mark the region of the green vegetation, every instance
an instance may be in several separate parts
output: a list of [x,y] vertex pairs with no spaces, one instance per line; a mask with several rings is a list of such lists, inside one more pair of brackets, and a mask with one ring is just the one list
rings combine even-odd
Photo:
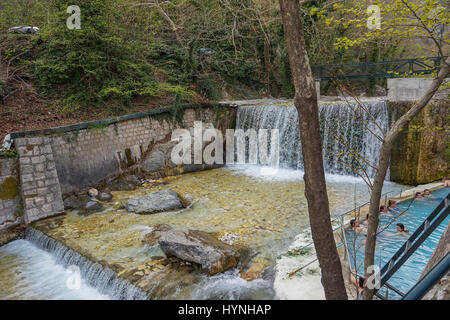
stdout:
[[[130,104],[157,101],[167,104],[234,98],[252,98],[266,95],[292,97],[294,92],[277,0],[175,0],[171,1],[103,0],[3,0],[0,4],[0,49],[4,66],[9,63],[11,69],[7,79],[0,79],[1,96],[13,91],[14,82],[21,81],[34,84],[41,95],[64,112],[83,110],[88,106],[107,107],[111,114],[122,113]],[[307,48],[312,65],[386,60],[401,54],[397,42],[385,36],[382,41],[364,41],[348,43],[358,31],[338,22],[353,13],[349,8],[337,6],[326,0],[309,0],[302,3]],[[70,15],[67,11],[69,5],[78,5],[81,10],[81,29],[68,30],[66,22]],[[11,26],[32,25],[40,27],[40,32],[34,35],[13,34],[6,32]],[[362,85],[374,88],[375,80]]]
[[[16,150],[1,150],[0,148],[0,158],[14,158],[18,157],[18,154]],[[0,168],[1,169],[1,166]],[[0,172],[1,174],[1,171]]]

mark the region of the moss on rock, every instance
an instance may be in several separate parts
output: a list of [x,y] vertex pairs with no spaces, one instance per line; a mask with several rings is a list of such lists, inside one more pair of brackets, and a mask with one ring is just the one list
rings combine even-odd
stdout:
[[[406,126],[402,128],[402,132],[394,144],[392,151],[391,166],[391,180],[402,183],[413,185],[432,182],[448,175],[450,171],[448,158],[449,148],[448,136],[449,118],[448,106],[445,101],[433,101],[415,118]],[[412,102],[394,103],[389,103],[388,108],[390,115],[391,123],[401,116],[412,106]]]
[[4,180],[0,185],[0,200],[11,200],[17,197],[19,193],[19,187],[17,179],[13,177],[8,177],[4,179]]

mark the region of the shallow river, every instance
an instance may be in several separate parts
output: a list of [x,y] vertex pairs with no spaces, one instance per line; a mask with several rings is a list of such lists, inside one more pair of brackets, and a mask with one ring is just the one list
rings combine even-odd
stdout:
[[[308,225],[307,207],[301,171],[281,170],[277,172],[259,167],[246,166],[198,172],[149,182],[137,190],[130,192],[113,192],[113,202],[105,205],[106,211],[83,217],[72,211],[62,217],[49,219],[35,226],[43,232],[73,249],[96,260],[124,271],[141,266],[153,256],[163,255],[158,247],[150,247],[142,243],[142,238],[156,224],[167,223],[177,228],[188,228],[214,232],[221,238],[234,239],[234,244],[246,246],[257,252],[259,260],[276,270],[279,256],[294,244],[303,233],[307,234]],[[95,289],[82,282],[80,290],[69,290],[67,283],[70,273],[49,254],[25,240],[18,240],[0,248],[0,299],[108,299],[108,295],[101,294]],[[222,299],[263,298],[290,298],[279,284],[274,286],[274,275],[251,281],[243,280],[236,269],[211,277],[203,276],[188,289],[158,298],[218,298]],[[129,198],[168,188],[174,189],[192,205],[180,211],[145,215],[132,214],[121,208]],[[327,176],[330,207],[333,214],[341,213],[367,200],[368,192],[366,185],[357,178],[333,175]],[[400,186],[387,182],[386,189],[400,190]],[[280,263],[295,264],[294,259]]]

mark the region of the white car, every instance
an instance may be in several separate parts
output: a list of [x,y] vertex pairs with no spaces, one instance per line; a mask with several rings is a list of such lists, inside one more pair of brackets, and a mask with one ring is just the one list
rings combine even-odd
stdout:
[[36,33],[40,30],[38,27],[32,26],[19,26],[17,27],[13,27],[8,30],[8,32],[12,33],[16,33],[29,34]]

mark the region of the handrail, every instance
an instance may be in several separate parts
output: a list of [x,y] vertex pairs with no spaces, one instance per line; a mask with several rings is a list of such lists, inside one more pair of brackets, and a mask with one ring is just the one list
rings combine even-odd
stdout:
[[379,273],[382,275],[381,284],[382,285],[386,282],[388,277],[394,273],[399,267],[396,269],[392,265],[401,255],[406,254],[406,251],[412,250],[417,245],[417,241],[411,248],[411,245],[419,236],[423,231],[425,235],[427,233],[433,230],[432,227],[437,227],[436,223],[445,218],[445,212],[435,221],[430,225],[430,224],[436,217],[444,208],[448,209],[445,211],[450,211],[450,207],[446,206],[446,202],[450,200],[450,192],[432,212],[408,239],[402,246],[394,255],[384,266]]
[[439,70],[442,63],[448,56],[439,56],[435,57],[418,58],[373,62],[365,62],[354,64],[319,65],[311,67],[316,80],[317,79],[327,81],[335,78],[340,79],[382,78],[398,78],[400,73],[405,74],[412,74],[416,73],[425,74],[430,74]]
[[[148,110],[143,112],[133,113],[106,119],[90,121],[43,129],[32,130],[10,133],[10,139],[13,139],[31,136],[58,134],[93,128],[99,126],[106,126],[125,121],[168,113],[170,114],[173,110],[173,107],[167,107],[165,108]],[[183,104],[179,107],[184,110],[188,109],[203,108],[236,108],[232,105],[223,103],[201,103],[197,104]]]
[[417,300],[423,298],[435,284],[446,274],[447,274],[450,269],[450,253],[447,253],[446,256],[441,259],[423,278],[418,281],[415,285],[403,298],[403,300]]
[[447,206],[444,210],[432,224],[425,230],[415,243],[411,247],[411,242],[408,241],[404,244],[408,245],[405,247],[406,251],[400,259],[393,265],[391,265],[393,260],[391,259],[386,265],[388,269],[386,274],[382,275],[380,285],[383,286],[387,280],[391,278],[394,273],[402,266],[417,249],[428,237],[443,221],[450,213],[450,206]]
[[405,297],[405,293],[404,293],[391,285],[386,282],[385,285],[388,288],[395,292],[399,295],[403,297],[404,295]]
[[[354,212],[364,206],[370,203],[370,201],[368,201],[354,208],[334,217],[332,220],[333,221],[338,218],[341,218],[341,225],[333,229],[333,233],[342,228],[343,230],[343,218],[347,215]],[[307,263],[289,274],[289,277],[291,277],[298,272],[311,264],[316,261],[317,261],[317,257],[315,259]],[[347,257],[349,260],[349,254],[347,246],[347,244],[345,236],[345,231],[344,234],[344,241],[340,244],[335,247],[338,248],[344,245],[346,249],[347,253]],[[310,246],[315,242],[312,241],[307,244],[298,250],[302,250]],[[382,194],[381,197],[382,197],[394,192],[394,190],[390,190]],[[402,191],[402,189],[401,188],[400,195]],[[351,266],[351,264],[348,265]]]

